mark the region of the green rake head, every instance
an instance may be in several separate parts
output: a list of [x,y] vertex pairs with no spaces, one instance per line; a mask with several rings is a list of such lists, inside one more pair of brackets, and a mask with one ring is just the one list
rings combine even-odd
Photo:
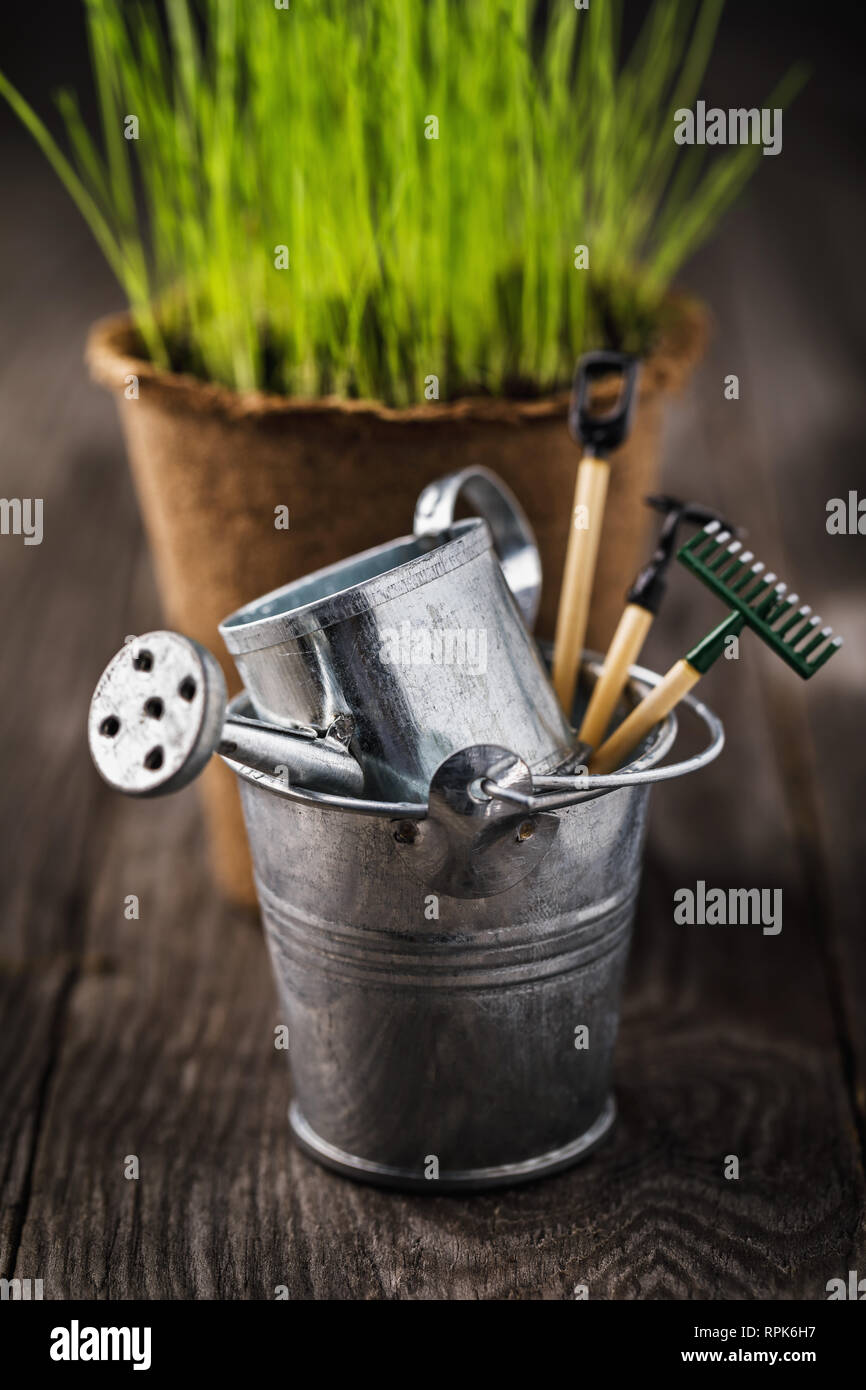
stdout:
[[742,622],[736,626],[747,625],[805,680],[811,677],[842,646],[842,639],[833,635],[831,627],[822,627],[820,618],[812,615],[808,605],[799,606],[798,595],[787,593],[787,587],[747,550],[717,521],[712,521],[678,552],[677,558],[725,603]]

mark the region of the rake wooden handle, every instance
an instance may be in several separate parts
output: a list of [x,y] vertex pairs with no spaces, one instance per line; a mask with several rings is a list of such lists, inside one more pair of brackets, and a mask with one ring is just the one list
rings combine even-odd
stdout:
[[592,747],[598,746],[603,738],[628,677],[629,668],[637,660],[655,615],[639,604],[632,603],[626,606],[608,650],[603,667],[596,681],[579,733],[580,740]]
[[685,659],[681,659],[672,666],[659,684],[658,683],[589,760],[589,773],[604,774],[614,771],[659,721],[665,717],[701,677],[701,673]]
[[[591,593],[601,532],[609,475],[609,465],[606,460],[585,455],[579,464],[556,626],[552,675],[554,687],[567,718],[571,716],[579,666],[585,639]],[[587,526],[580,525],[586,516]]]

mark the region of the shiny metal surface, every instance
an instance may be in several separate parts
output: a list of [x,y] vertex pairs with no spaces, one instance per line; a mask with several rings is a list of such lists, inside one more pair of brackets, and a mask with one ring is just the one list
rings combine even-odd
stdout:
[[522,809],[517,817],[508,801],[483,794],[479,785],[490,772],[503,787],[532,792],[532,778],[527,766],[507,749],[478,744],[453,755],[438,768],[430,784],[427,816],[421,821],[400,821],[394,838],[408,867],[427,891],[459,898],[486,897],[503,891],[531,873],[545,858],[560,826],[557,817],[550,814],[529,815]]
[[531,524],[516,497],[494,473],[482,466],[461,470],[434,481],[423,490],[417,501],[413,529],[415,536],[437,536],[449,530],[454,523],[458,501],[463,496],[489,524],[497,556],[508,584],[529,631],[533,629],[540,601],[542,577],[540,557]]
[[220,629],[259,717],[272,723],[300,722],[324,729],[343,713],[352,715],[356,723],[351,748],[365,771],[365,796],[381,800],[426,801],[430,778],[442,761],[465,746],[488,742],[513,749],[536,774],[558,771],[574,752],[574,736],[562,714],[537,649],[525,625],[495,556],[486,522],[477,518],[458,523],[442,538],[404,538],[338,564],[258,600],[227,619]]
[[[611,1124],[610,1076],[622,981],[639,882],[649,786],[639,784],[597,791],[589,800],[549,814],[559,824],[543,855],[520,880],[484,897],[450,897],[425,882],[422,838],[406,831],[400,803],[371,814],[368,802],[285,793],[240,769],[239,782],[250,839],[263,918],[289,1042],[295,1096],[291,1124],[301,1146],[327,1165],[357,1178],[430,1192],[469,1189],[519,1181],[561,1168],[595,1147]],[[651,774],[669,749],[676,725],[667,723],[648,740],[625,775]],[[628,691],[630,704],[644,692],[635,680]],[[513,824],[516,835],[526,813],[516,807]]]
[[129,795],[148,797],[174,792],[197,777],[215,750],[222,730],[227,694],[221,670],[211,653],[192,640],[170,631],[152,631],[126,643],[105,667],[92,696],[88,719],[88,739],[91,756],[101,776],[112,787]]
[[248,718],[231,715],[225,720],[217,752],[241,763],[249,770],[263,771],[280,779],[287,785],[296,785],[350,796],[361,792],[363,785],[363,773],[359,764],[339,739],[327,736],[319,736],[312,730],[288,729]]
[[510,1186],[556,1173],[589,1156],[607,1136],[616,1119],[616,1104],[612,1094],[607,1099],[597,1120],[575,1140],[570,1143],[527,1160],[462,1171],[456,1170],[437,1183],[419,1175],[417,1170],[361,1161],[354,1155],[324,1140],[312,1130],[295,1102],[289,1106],[289,1123],[297,1143],[311,1157],[341,1175],[381,1186],[418,1191],[475,1191]]
[[[721,720],[704,704],[688,694],[682,699],[678,708],[688,710],[703,723],[710,736],[709,741],[699,753],[675,763],[658,765],[675,740],[678,724],[676,712],[671,712],[646,739],[630,762],[619,772],[602,775],[538,775],[533,777],[533,795],[527,796],[514,787],[501,791],[529,811],[549,809],[585,802],[617,787],[648,786],[700,770],[718,757],[724,747],[725,737]],[[257,778],[274,794],[304,805],[326,806],[338,811],[397,819],[423,820],[428,814],[427,802],[386,802],[359,796],[344,797],[306,788],[284,786],[276,779],[257,773]],[[632,666],[630,670],[630,684],[624,693],[626,710],[636,702],[635,690],[646,691],[659,682],[660,676],[641,666]],[[590,685],[602,668],[602,657],[585,652],[583,670]],[[229,707],[237,712],[252,711],[247,696],[241,693]],[[247,775],[244,767],[227,757],[226,762],[238,776]],[[557,796],[556,804],[551,804],[554,792]]]
[[175,792],[197,777],[215,751],[251,771],[262,770],[286,785],[314,786],[321,791],[353,795],[362,791],[363,772],[345,745],[352,729],[337,722],[322,736],[314,728],[272,726],[238,712],[226,713],[227,690],[220,666],[205,647],[180,634],[165,630],[150,632],[127,643],[108,664],[96,686],[89,711],[88,734],[91,756],[101,776],[115,789],[134,796],[155,796]]
[[[493,780],[489,788],[490,793],[508,799],[530,812],[559,809],[580,803],[604,790],[620,787],[648,785],[673,779],[699,770],[717,758],[724,748],[725,736],[721,720],[704,703],[687,693],[679,702],[678,709],[688,708],[706,727],[710,736],[709,741],[700,752],[677,763],[661,766],[646,766],[645,754],[622,770],[611,774],[561,775],[540,776],[533,779],[533,793],[527,797],[520,789],[503,787]],[[631,676],[644,680],[649,673],[640,667],[630,667]],[[648,685],[656,684],[659,678],[655,677]]]

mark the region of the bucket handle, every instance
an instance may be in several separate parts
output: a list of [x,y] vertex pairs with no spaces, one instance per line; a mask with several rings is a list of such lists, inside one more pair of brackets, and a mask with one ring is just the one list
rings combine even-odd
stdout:
[[[666,765],[645,767],[643,757],[630,764],[629,770],[602,775],[537,775],[533,777],[531,794],[503,786],[492,779],[483,779],[480,789],[529,813],[557,809],[591,800],[611,790],[632,786],[643,786],[683,776],[699,770],[716,759],[725,745],[724,727],[718,716],[690,693],[681,700],[679,708],[686,708],[703,723],[709,735],[709,741],[701,751],[690,758]],[[402,822],[426,820],[429,812],[428,803],[384,802],[288,786],[282,780],[250,769],[225,755],[224,760],[240,778],[265,786],[271,792],[284,799]],[[652,686],[662,678],[642,666],[631,666],[629,675]],[[243,693],[230,703],[229,715],[245,713],[247,696]]]
[[[559,809],[591,799],[597,794],[617,788],[647,785],[683,776],[703,768],[720,755],[725,743],[724,727],[719,717],[702,702],[692,695],[687,695],[680,701],[680,707],[686,707],[703,722],[709,734],[709,741],[700,752],[680,762],[641,769],[641,760],[634,763],[629,771],[600,775],[586,774],[574,776],[534,776],[532,794],[525,794],[502,786],[490,779],[482,780],[481,790],[492,797],[511,802],[529,812]],[[631,675],[640,679],[652,674],[636,666],[631,668]]]
[[462,496],[489,525],[495,550],[506,581],[528,629],[532,631],[540,602],[542,571],[536,539],[527,516],[512,491],[489,469],[477,465],[454,472],[432,482],[418,495],[413,528],[416,537],[438,536],[450,529],[454,522],[458,499]]

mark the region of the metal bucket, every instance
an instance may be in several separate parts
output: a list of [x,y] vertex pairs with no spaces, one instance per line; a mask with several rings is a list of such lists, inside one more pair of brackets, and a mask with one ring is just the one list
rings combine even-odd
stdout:
[[[90,704],[89,735],[94,760],[109,784],[133,795],[160,795],[190,781],[216,750],[238,777],[266,933],[289,1038],[295,1097],[289,1113],[292,1130],[305,1151],[353,1178],[429,1192],[505,1185],[555,1171],[588,1154],[610,1130],[615,1112],[610,1080],[622,982],[639,882],[649,786],[701,767],[722,751],[723,730],[712,712],[689,696],[683,702],[709,729],[708,747],[687,762],[661,765],[677,734],[673,714],[655,729],[625,768],[610,775],[575,775],[576,746],[529,631],[539,595],[540,571],[532,533],[514,498],[485,470],[470,470],[433,483],[419,498],[414,535],[322,571],[242,609],[221,628],[248,688],[225,712],[225,685],[214,657],[181,635],[156,631],[120,650],[105,669]],[[386,631],[414,621],[462,632],[478,624],[492,639],[483,673],[464,661],[436,668],[390,660],[382,653]],[[633,704],[661,677],[634,667],[624,704]],[[487,520],[454,521],[455,504],[462,491]],[[602,663],[589,654],[582,668],[589,688]]]
[[[622,982],[639,882],[650,783],[700,768],[722,750],[722,726],[706,707],[689,697],[686,702],[711,734],[705,751],[686,762],[660,767],[677,734],[674,715],[656,729],[627,768],[608,777],[534,776],[505,748],[466,749],[437,770],[423,804],[387,803],[305,792],[225,759],[238,775],[266,933],[289,1039],[288,1053],[295,1085],[289,1123],[300,1146],[324,1165],[357,1179],[430,1193],[507,1185],[559,1170],[588,1154],[609,1132],[616,1113],[610,1085]],[[626,702],[635,702],[660,677],[635,667]]]

